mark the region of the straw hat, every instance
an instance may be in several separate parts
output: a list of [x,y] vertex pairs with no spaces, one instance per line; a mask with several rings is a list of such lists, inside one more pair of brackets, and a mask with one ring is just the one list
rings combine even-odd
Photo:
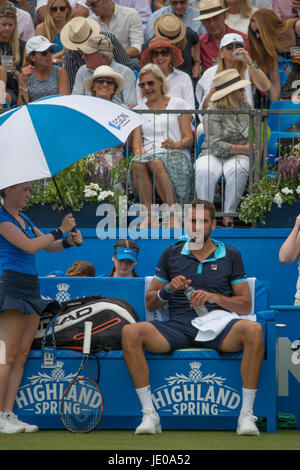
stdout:
[[158,36],[152,39],[149,43],[147,48],[142,52],[140,59],[140,66],[142,67],[151,61],[151,52],[156,49],[161,48],[166,48],[170,49],[173,57],[173,66],[176,67],[182,64],[184,60],[180,49],[172,44],[170,40],[166,37]]
[[213,82],[216,91],[211,97],[211,101],[216,101],[224,97],[230,93],[234,91],[245,87],[252,83],[248,80],[242,80],[239,73],[236,69],[228,69],[222,72],[221,72],[214,77]]
[[95,20],[87,18],[79,17],[74,17],[64,26],[60,34],[60,38],[62,43],[67,49],[74,50],[81,49],[81,46],[92,36],[99,35],[100,31],[100,24]]
[[99,52],[104,53],[113,53],[113,46],[111,41],[108,36],[107,36],[103,34],[100,34],[96,36],[91,36],[86,42],[81,45],[79,49],[86,54],[91,54]]
[[120,74],[116,72],[109,66],[101,66],[96,68],[92,76],[88,78],[85,82],[85,87],[87,91],[91,92],[93,85],[95,79],[98,78],[102,77],[109,78],[113,78],[117,85],[116,91],[115,89],[114,94],[118,94],[123,90],[125,82],[124,77]]
[[192,20],[201,20],[210,18],[214,16],[216,16],[228,10],[230,8],[223,8],[223,5],[221,0],[202,0],[199,4],[200,16],[192,18],[194,19]]
[[166,37],[171,41],[169,42],[175,43],[180,41],[185,38],[186,34],[186,27],[184,23],[176,15],[172,14],[165,14],[156,19],[153,25],[153,28],[155,36],[161,36]]

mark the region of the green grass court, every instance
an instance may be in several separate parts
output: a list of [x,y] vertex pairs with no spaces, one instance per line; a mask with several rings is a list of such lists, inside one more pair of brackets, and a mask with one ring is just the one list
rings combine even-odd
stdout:
[[64,430],[41,430],[35,433],[8,435],[0,435],[0,450],[104,450],[108,451],[127,450],[216,450],[300,450],[300,431],[294,430],[280,430],[273,434],[262,432],[260,436],[237,436],[234,431],[176,431],[163,431],[161,435],[147,436],[135,436],[133,431],[123,430],[98,430],[88,434],[73,434]]

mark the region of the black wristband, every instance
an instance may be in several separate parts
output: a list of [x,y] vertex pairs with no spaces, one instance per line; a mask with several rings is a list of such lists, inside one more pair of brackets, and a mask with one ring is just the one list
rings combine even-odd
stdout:
[[165,286],[164,288],[160,289],[157,293],[158,298],[162,301],[165,302],[167,302],[173,294],[175,292],[168,291]]
[[67,238],[65,238],[62,240],[62,244],[63,248],[67,249],[72,247],[74,245],[72,245],[68,242]]
[[54,237],[55,241],[56,240],[60,239],[63,235],[63,233],[61,229],[59,228],[56,229],[49,233]]

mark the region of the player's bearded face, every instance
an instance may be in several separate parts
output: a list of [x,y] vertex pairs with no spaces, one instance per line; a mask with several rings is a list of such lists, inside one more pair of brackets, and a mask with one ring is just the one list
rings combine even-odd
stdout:
[[203,245],[210,237],[214,222],[215,221],[211,220],[209,211],[200,206],[196,207],[198,208],[193,208],[187,211],[187,229],[189,234],[191,238],[191,242],[195,245],[193,248],[191,245],[191,249],[200,249]]

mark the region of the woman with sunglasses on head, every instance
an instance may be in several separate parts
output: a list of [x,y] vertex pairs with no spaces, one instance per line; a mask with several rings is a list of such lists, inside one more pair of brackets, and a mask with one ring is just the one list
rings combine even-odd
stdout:
[[16,105],[18,96],[18,76],[22,66],[25,46],[25,42],[24,42],[18,38],[16,8],[9,6],[0,6],[0,65],[2,56],[9,56],[13,59],[5,66],[0,66],[0,79],[5,83],[6,93],[5,99],[10,107]]
[[18,105],[21,105],[25,102],[30,102],[43,97],[60,94],[69,94],[69,85],[68,76],[65,68],[58,65],[53,64],[52,59],[53,47],[53,43],[50,43],[48,39],[42,36],[35,36],[26,42],[26,62],[19,76],[19,90]]
[[246,49],[242,36],[235,33],[230,33],[223,36],[220,45],[220,49],[217,60],[217,64],[206,70],[198,82],[196,88],[196,97],[198,101],[200,109],[207,109],[212,95],[215,91],[213,84],[213,79],[216,74],[228,69],[236,69],[242,78],[251,82],[248,86],[245,87],[246,99],[252,109],[254,106],[254,99],[253,86],[263,92],[267,92],[271,88],[271,83],[265,73],[253,63]]
[[[45,249],[48,253],[56,253],[83,241],[79,231],[71,232],[75,225],[75,221],[71,213],[63,218],[60,227],[47,234],[40,232],[32,222],[21,212],[26,205],[30,196],[29,183],[20,183],[0,190],[0,195],[3,202],[0,208],[0,261],[2,269],[2,275],[0,289],[0,336],[1,346],[5,345],[5,356],[0,365],[0,433],[7,434],[22,432],[33,432],[39,430],[36,425],[25,423],[19,420],[12,410],[23,374],[24,365],[27,359],[35,333],[38,327],[41,315],[46,311],[55,314],[61,309],[55,300],[41,300],[38,276],[35,259],[35,253]],[[68,233],[67,237],[62,240],[63,235]]]
[[[192,165],[188,148],[193,144],[193,138],[191,124],[191,114],[182,114],[176,114],[146,114],[147,120],[141,127],[134,130],[132,136],[132,148],[135,156],[131,162],[131,168],[129,172],[129,184],[134,194],[147,209],[147,215],[140,224],[140,228],[146,228],[156,223],[151,216],[151,205],[154,201],[152,196],[155,192],[163,204],[173,207],[175,203],[181,207],[191,201],[194,193]],[[148,64],[140,70],[139,79],[139,85],[143,102],[136,106],[135,109],[154,110],[190,110],[189,105],[179,97],[169,97],[168,92],[168,84],[165,76],[159,67],[155,64]],[[170,228],[180,227],[178,217],[171,213]]]
[[[195,109],[195,98],[193,84],[191,78],[188,74],[176,68],[183,63],[183,60],[181,50],[172,43],[167,37],[157,36],[150,41],[148,46],[142,53],[140,59],[140,66],[143,67],[147,64],[152,63],[158,66],[163,73],[167,81],[169,87],[168,96],[178,97],[184,99],[189,106],[189,109]],[[139,85],[139,80],[137,80],[137,103],[144,101],[140,94],[138,89]]]
[[60,39],[60,35],[61,31],[67,22],[71,19],[72,15],[72,8],[68,0],[48,0],[45,18],[43,23],[37,25],[36,30],[36,35],[40,35],[45,37],[52,43],[54,43],[54,53],[51,60],[55,63],[62,63],[65,49]]
[[[250,56],[265,73],[268,74],[271,82],[270,97],[271,102],[281,99],[291,100],[293,95],[298,90],[298,81],[300,78],[300,63],[293,63],[291,72],[289,74],[283,87],[281,87],[279,71],[279,54],[287,58],[291,58],[290,48],[294,46],[300,46],[300,19],[294,18],[283,20],[277,17],[273,11],[266,9],[259,9],[252,15],[248,31]],[[300,61],[300,52],[296,52],[295,57],[295,62]]]

